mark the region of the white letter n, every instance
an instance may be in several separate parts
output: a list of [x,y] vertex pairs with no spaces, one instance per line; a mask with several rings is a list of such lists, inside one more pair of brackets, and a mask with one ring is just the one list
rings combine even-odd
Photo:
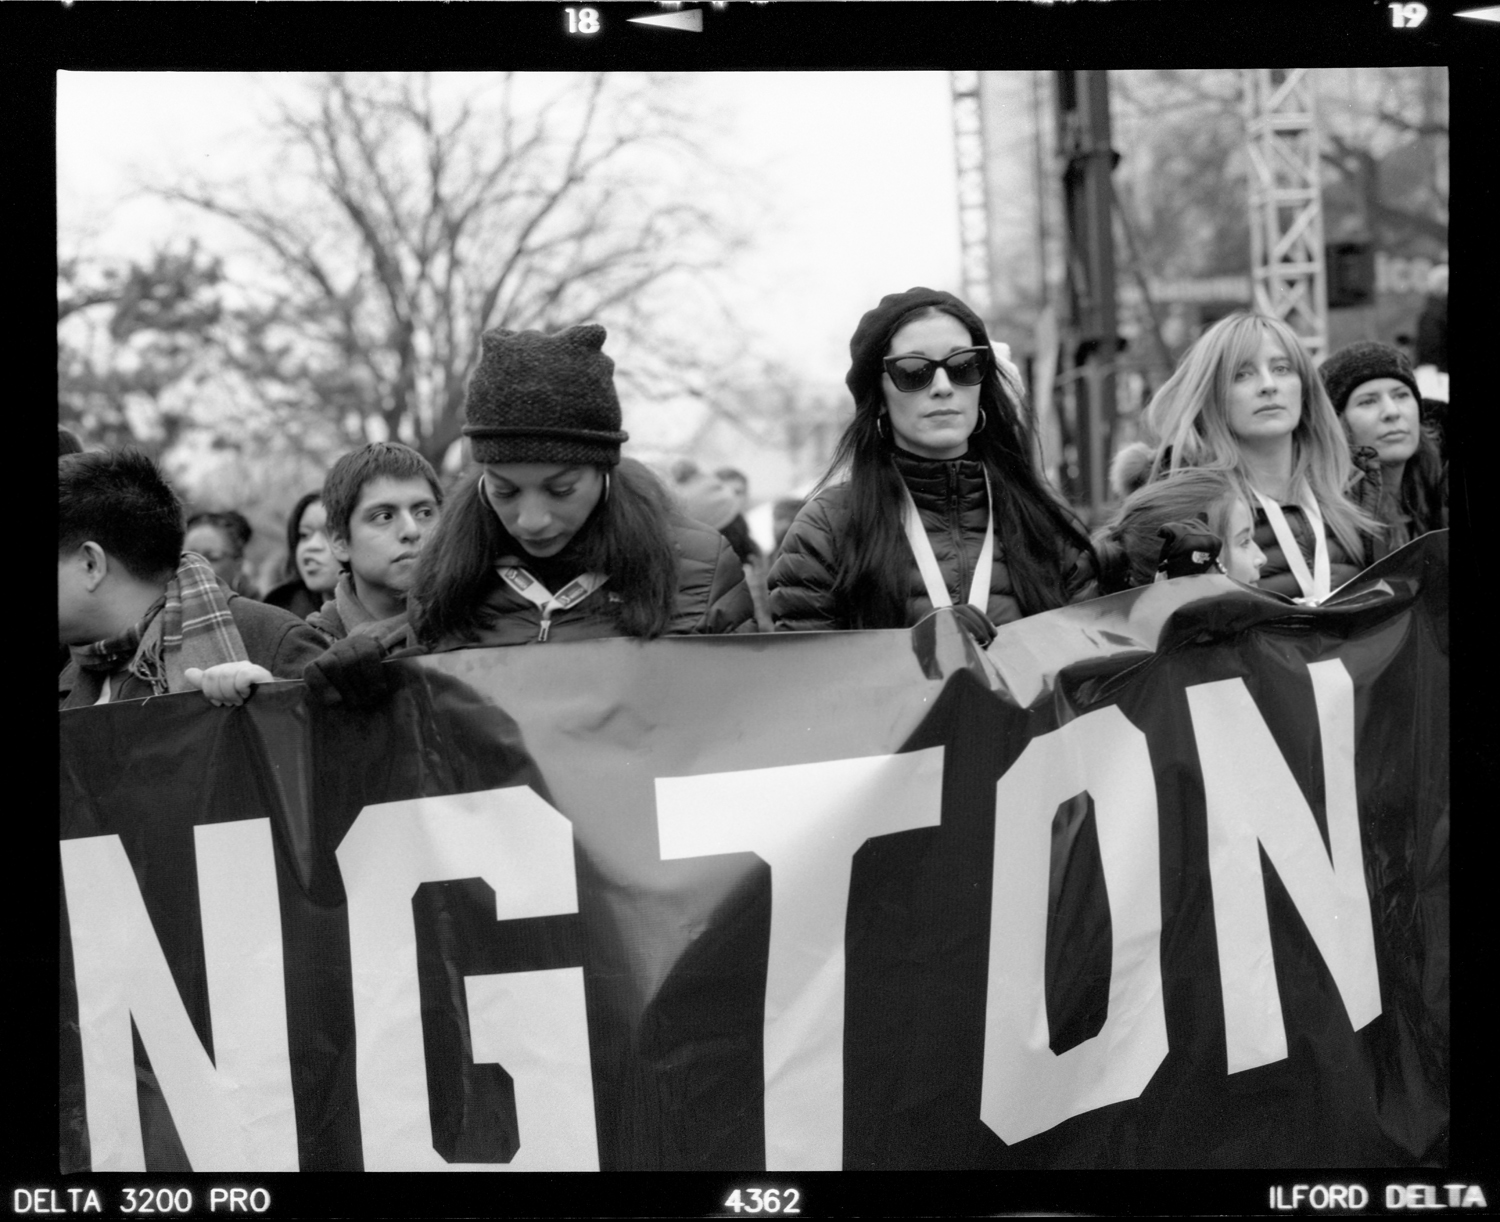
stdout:
[[87,1120],[93,1170],[145,1171],[131,1031],[134,1020],[193,1171],[295,1171],[298,1159],[285,1008],[282,938],[272,839],[267,818],[195,826],[196,863],[214,1057],[211,1062],[182,1003],[119,835],[62,840],[60,848],[77,989]]
[[1326,851],[1312,812],[1242,679],[1230,679],[1190,687],[1187,692],[1205,787],[1209,858],[1225,1020],[1228,1070],[1238,1072],[1286,1058],[1287,1046],[1275,970],[1259,850],[1263,848],[1305,924],[1338,989],[1354,1030],[1365,1026],[1382,1012],[1374,941],[1359,830],[1354,762],[1354,697],[1352,680],[1340,661],[1309,664],[1321,739],[1329,847]]

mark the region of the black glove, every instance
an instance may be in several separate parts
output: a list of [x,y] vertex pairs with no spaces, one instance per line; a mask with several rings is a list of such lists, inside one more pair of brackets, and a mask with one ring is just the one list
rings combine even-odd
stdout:
[[1221,541],[1200,523],[1170,523],[1161,528],[1157,534],[1164,540],[1156,573],[1156,580],[1164,580],[1216,571]]
[[367,633],[342,638],[304,668],[303,677],[309,693],[322,704],[328,706],[345,705],[351,708],[370,708],[382,702],[391,692],[391,679],[383,662],[387,652],[377,639]]
[[959,622],[982,649],[992,642],[996,635],[996,629],[984,613],[971,604],[965,603],[956,605],[952,608]]

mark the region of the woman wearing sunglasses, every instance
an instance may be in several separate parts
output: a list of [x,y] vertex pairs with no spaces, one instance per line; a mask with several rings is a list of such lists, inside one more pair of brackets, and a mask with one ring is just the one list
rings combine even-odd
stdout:
[[[993,636],[993,627],[1091,595],[1094,566],[1090,542],[1070,513],[1051,494],[1032,460],[1023,398],[1000,375],[982,320],[961,301],[947,292],[918,288],[887,296],[862,318],[850,342],[851,364],[846,380],[855,400],[855,415],[839,441],[828,475],[788,531],[769,581],[772,616],[781,631],[910,627],[936,607],[955,606],[982,640]],[[849,472],[844,483],[830,482],[841,469]]]

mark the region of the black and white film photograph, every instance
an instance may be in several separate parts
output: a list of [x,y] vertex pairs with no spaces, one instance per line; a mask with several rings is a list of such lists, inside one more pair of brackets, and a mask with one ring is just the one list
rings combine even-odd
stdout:
[[59,940],[27,949],[28,1045],[48,1048],[55,977],[59,1056],[20,1104],[11,1213],[253,1217],[1032,1216],[1488,1213],[1500,1191],[1482,1120],[1494,1059],[1480,1044],[1490,929],[1478,835],[1450,892],[1450,792],[1478,792],[1488,668],[1462,667],[1460,735],[1450,733],[1450,531],[1472,543],[1470,477],[1488,425],[1464,414],[1494,271],[1493,102],[1500,79],[1500,5],[1112,0],[898,3],[88,4],[0,12],[14,56],[15,225],[28,306],[55,270],[56,331],[20,345],[28,400],[55,375],[58,442]]

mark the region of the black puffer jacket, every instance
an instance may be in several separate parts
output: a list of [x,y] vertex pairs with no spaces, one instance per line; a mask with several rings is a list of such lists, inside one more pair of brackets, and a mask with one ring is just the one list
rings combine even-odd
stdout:
[[[1253,507],[1254,541],[1266,557],[1258,582],[1258,588],[1295,598],[1301,597],[1303,593],[1290,567],[1265,511],[1258,504]],[[1334,534],[1325,527],[1330,565],[1330,590],[1335,590],[1373,562],[1373,545],[1362,555],[1352,556]],[[1311,525],[1302,509],[1294,505],[1282,505],[1282,512],[1310,571],[1314,562],[1314,539]]]
[[[740,561],[720,533],[689,519],[678,519],[670,527],[678,560],[678,588],[672,616],[665,631],[667,635],[720,634],[755,630],[753,603]],[[477,640],[444,640],[432,652],[445,652],[453,649],[537,643],[541,631],[541,609],[518,594],[497,575],[483,601],[495,617],[489,628],[481,630]],[[620,636],[620,629],[609,611],[610,586],[607,582],[576,605],[553,613],[547,639],[551,643]]]
[[[789,529],[769,578],[771,613],[777,630],[842,630],[853,626],[849,609],[839,605],[833,589],[850,516],[849,485],[843,484],[822,490],[807,503]],[[989,512],[982,463],[968,458],[945,460],[924,459],[897,450],[894,460],[917,506],[950,597],[956,605],[966,602],[984,537]],[[1022,618],[1003,548],[997,536],[987,609],[988,619],[997,626]],[[1070,601],[1079,601],[1094,594],[1093,571],[1085,555],[1068,548],[1063,583]],[[914,625],[933,609],[916,562],[902,539],[907,555],[906,626]]]

